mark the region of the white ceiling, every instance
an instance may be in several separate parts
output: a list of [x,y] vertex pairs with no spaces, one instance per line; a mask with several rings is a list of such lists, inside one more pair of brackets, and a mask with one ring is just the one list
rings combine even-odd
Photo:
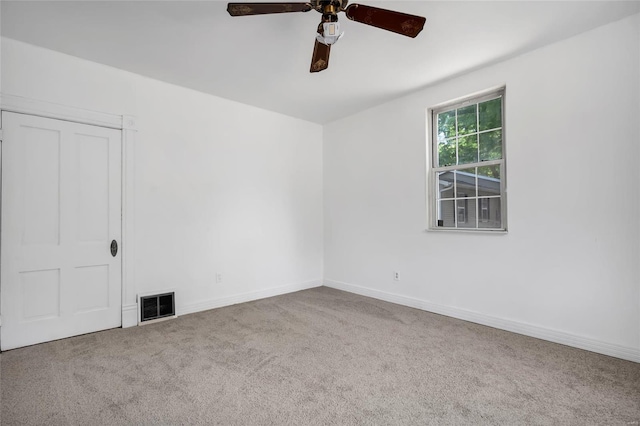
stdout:
[[339,18],[346,35],[332,48],[329,70],[312,74],[309,70],[316,28],[321,18],[317,12],[239,17],[229,17],[224,1],[43,1],[3,1],[1,5],[1,35],[251,105],[322,124],[367,108],[450,77],[533,49],[639,12],[640,1],[586,1],[551,2],[537,1],[362,1],[362,3],[427,17],[425,28],[416,40],[350,21],[342,13]]

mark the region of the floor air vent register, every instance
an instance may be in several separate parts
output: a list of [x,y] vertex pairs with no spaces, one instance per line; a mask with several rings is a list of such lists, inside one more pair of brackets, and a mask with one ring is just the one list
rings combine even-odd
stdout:
[[143,324],[176,317],[175,310],[175,292],[168,292],[166,293],[147,295],[143,295],[139,296],[139,306],[140,312],[139,323]]

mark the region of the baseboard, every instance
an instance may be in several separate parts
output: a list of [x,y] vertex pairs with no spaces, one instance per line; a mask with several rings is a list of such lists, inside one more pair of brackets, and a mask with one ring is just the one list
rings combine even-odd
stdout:
[[137,326],[138,320],[137,304],[132,304],[128,305],[122,305],[122,328],[126,328],[130,327]]
[[207,310],[261,299],[275,296],[294,292],[322,286],[322,280],[316,280],[276,287],[224,297],[185,305],[176,308],[178,316]]
[[368,288],[348,283],[324,279],[324,286],[333,288],[406,306],[463,320],[553,342],[627,360],[640,363],[640,350],[613,344],[538,326],[500,318],[476,312],[434,303],[419,299]]

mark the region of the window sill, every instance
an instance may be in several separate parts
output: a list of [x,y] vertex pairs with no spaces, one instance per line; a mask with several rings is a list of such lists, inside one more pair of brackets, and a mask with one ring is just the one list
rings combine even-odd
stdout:
[[453,233],[476,234],[493,234],[504,235],[508,234],[508,230],[504,229],[472,229],[452,228],[439,227],[435,228],[428,228],[424,231],[427,232],[442,233],[440,232],[449,233]]

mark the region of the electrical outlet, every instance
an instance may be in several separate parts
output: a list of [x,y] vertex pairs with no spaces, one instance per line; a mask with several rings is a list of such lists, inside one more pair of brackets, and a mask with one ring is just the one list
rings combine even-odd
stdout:
[[223,277],[222,273],[216,273],[216,283],[218,283],[218,284],[222,282],[223,281]]
[[400,281],[400,275],[399,271],[394,271],[394,280],[396,281]]

